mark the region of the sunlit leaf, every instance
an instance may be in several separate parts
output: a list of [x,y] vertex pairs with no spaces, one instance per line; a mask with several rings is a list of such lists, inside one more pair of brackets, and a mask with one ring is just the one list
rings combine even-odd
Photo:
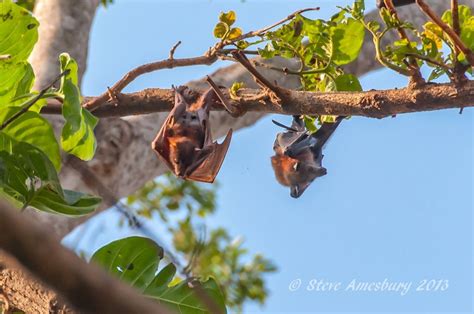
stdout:
[[62,113],[66,121],[62,131],[61,140],[61,146],[65,151],[78,157],[84,160],[90,160],[94,155],[96,147],[96,139],[93,131],[99,120],[81,106],[81,98],[78,86],[77,69],[77,63],[67,54],[60,54],[61,71],[69,70],[70,72],[62,78],[60,92],[64,97],[62,109]]
[[[55,169],[59,171],[61,163],[61,157],[59,151],[59,146],[56,140],[51,124],[44,118],[37,113],[29,111],[20,116],[4,128],[3,132],[19,142],[26,142],[38,148],[46,154],[54,165]],[[8,107],[0,111],[0,124],[19,111],[20,107]]]
[[228,25],[229,26],[233,25],[236,19],[236,15],[234,11],[230,10],[232,11],[226,12],[222,12],[219,16],[219,21],[224,23]]

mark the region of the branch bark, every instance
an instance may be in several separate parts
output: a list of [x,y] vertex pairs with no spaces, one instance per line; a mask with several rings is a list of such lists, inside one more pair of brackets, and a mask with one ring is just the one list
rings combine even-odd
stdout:
[[[239,92],[244,95],[242,100],[236,101],[231,99],[228,91],[220,90],[231,108],[239,108],[239,112],[244,113],[250,112],[273,113],[287,115],[327,115],[360,116],[376,118],[382,118],[399,114],[455,108],[469,107],[474,106],[474,81],[470,81],[460,86],[453,84],[428,84],[416,89],[409,88],[379,91],[355,92],[336,92],[324,93],[297,91],[280,88],[280,92],[285,96],[283,104],[272,102],[270,98],[255,100],[263,91],[255,89],[243,89]],[[160,112],[169,112],[174,104],[174,91],[169,89],[147,89],[141,92],[120,95],[116,104],[107,104],[98,108],[94,113],[97,117],[110,117],[138,115]],[[61,105],[43,107],[43,113],[56,114],[61,114]],[[212,110],[219,111],[227,110],[221,105],[216,105]]]

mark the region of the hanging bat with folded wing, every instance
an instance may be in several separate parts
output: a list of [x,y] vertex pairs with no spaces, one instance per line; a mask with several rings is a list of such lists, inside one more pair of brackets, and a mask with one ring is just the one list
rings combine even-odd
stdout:
[[314,134],[310,134],[306,129],[302,120],[299,116],[294,116],[292,126],[288,127],[277,122],[272,121],[277,125],[286,129],[286,131],[278,134],[273,147],[275,154],[271,159],[272,164],[277,181],[282,185],[290,187],[290,195],[294,198],[300,197],[309,185],[317,178],[326,175],[327,171],[322,165],[323,154],[322,153],[323,148],[344,117],[338,117],[334,123],[324,123]]
[[232,129],[229,130],[223,142],[220,144],[212,141],[211,130],[209,122],[209,114],[210,108],[217,98],[213,90],[209,89],[194,103],[188,103],[183,93],[187,87],[179,87],[175,92],[175,103],[167,118],[152,143],[152,147],[173,173],[179,177],[184,179],[203,182],[213,183],[220,169],[229,147],[232,135]]

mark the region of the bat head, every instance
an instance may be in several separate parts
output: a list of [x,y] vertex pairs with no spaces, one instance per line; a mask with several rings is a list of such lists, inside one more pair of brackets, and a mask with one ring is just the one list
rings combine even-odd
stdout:
[[290,195],[294,198],[300,197],[303,193],[316,178],[326,175],[327,171],[324,167],[316,165],[313,163],[309,163],[304,160],[301,160],[277,153],[271,160],[275,175],[279,183],[290,188]]

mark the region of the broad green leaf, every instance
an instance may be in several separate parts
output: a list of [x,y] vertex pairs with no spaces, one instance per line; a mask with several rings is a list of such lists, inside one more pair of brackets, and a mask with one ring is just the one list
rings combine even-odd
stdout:
[[192,290],[190,286],[199,284],[206,293],[210,299],[214,301],[217,307],[221,309],[221,313],[226,313],[226,310],[221,291],[214,279],[210,278],[203,282],[198,282],[197,280],[190,282],[185,280],[173,285],[172,279],[176,271],[174,264],[169,264],[159,272],[155,279],[144,292],[145,295],[167,306],[171,309],[184,314],[210,313],[207,307],[203,302]]
[[236,15],[234,11],[230,10],[232,11],[226,12],[222,12],[219,16],[219,21],[224,23],[228,25],[229,26],[233,25],[236,19]]
[[[48,121],[37,113],[29,111],[20,116],[4,128],[3,132],[19,142],[26,142],[38,148],[48,156],[57,171],[59,171],[61,164],[61,158],[59,150],[59,146],[54,135],[52,127]],[[0,111],[0,124],[19,111],[20,107],[8,107]]]
[[4,0],[0,5],[0,55],[10,55],[11,57],[7,62],[14,63],[22,61],[26,61],[32,50],[38,38],[38,28],[39,24],[37,20],[33,17],[29,11],[21,7],[9,0]]
[[78,87],[77,64],[68,54],[60,54],[61,71],[69,70],[70,72],[62,78],[60,92],[64,97],[62,113],[66,121],[62,131],[61,140],[61,146],[65,151],[78,157],[84,160],[90,160],[94,155],[96,147],[96,139],[93,131],[98,121],[98,119],[81,106],[81,101],[80,92]]
[[30,206],[34,207],[40,210],[53,213],[57,213],[69,216],[77,216],[86,215],[93,212],[101,203],[101,198],[94,196],[74,191],[67,190],[63,190],[63,196],[46,187],[38,191],[30,202]]
[[76,192],[68,191],[61,188],[56,170],[48,157],[38,148],[25,142],[19,142],[2,131],[0,134],[0,194],[7,197],[20,207],[32,206],[37,209],[49,212],[73,216],[83,215],[92,212],[100,203],[100,198]]
[[216,24],[216,25],[213,32],[215,37],[218,38],[224,38],[224,36],[228,33],[229,29],[229,27],[226,23],[220,22]]
[[110,243],[96,251],[90,260],[99,264],[111,273],[129,283],[141,291],[147,296],[177,312],[184,314],[205,313],[209,313],[209,311],[201,299],[197,297],[193,291],[192,285],[201,285],[201,288],[205,290],[211,300],[221,309],[222,313],[226,313],[226,310],[223,296],[216,282],[212,278],[204,282],[193,281],[191,285],[188,281],[183,281],[171,286],[176,272],[175,266],[170,264],[165,267],[157,274],[160,260],[164,257],[162,248],[148,238],[138,237],[130,237],[119,240]]
[[34,80],[34,74],[32,69],[29,63],[25,62],[13,63],[0,61],[0,108],[4,109],[3,108],[12,104],[12,99],[19,96],[29,93],[33,84]]
[[357,77],[351,74],[345,74],[338,76],[335,80],[335,82],[337,91],[362,91],[362,87]]
[[155,243],[148,238],[138,237],[130,237],[122,240],[115,241],[103,247],[94,253],[91,260],[103,266],[111,273],[117,276],[143,292],[146,288],[154,279],[160,260],[163,256],[163,250]]
[[348,18],[346,23],[340,23],[331,29],[331,36],[333,44],[333,53],[332,60],[335,64],[340,65],[348,64],[356,59],[362,46],[364,37],[364,27],[361,22],[351,18]]

